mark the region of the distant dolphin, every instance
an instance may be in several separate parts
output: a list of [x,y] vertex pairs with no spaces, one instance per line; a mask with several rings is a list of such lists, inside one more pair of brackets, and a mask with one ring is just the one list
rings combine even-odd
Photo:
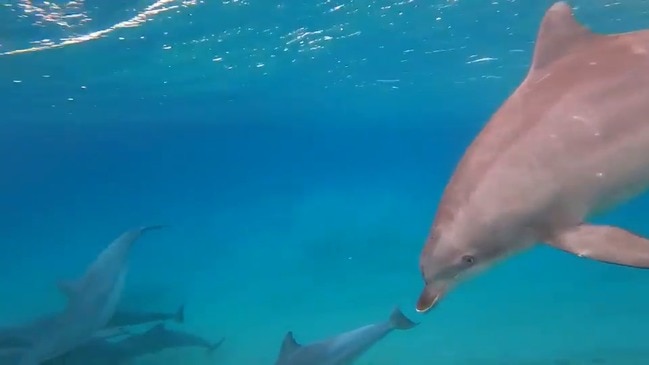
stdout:
[[[130,334],[124,327],[165,320],[172,319],[181,324],[184,319],[184,306],[181,306],[176,313],[138,312],[128,312],[116,311],[106,327],[94,333],[93,337],[105,339]],[[17,326],[4,328],[0,328],[0,349],[7,349],[26,348],[31,346],[31,339],[35,337],[43,328],[43,323],[39,321],[34,321],[22,326]],[[117,326],[111,326],[111,324],[117,324]]]
[[140,334],[134,334],[124,339],[117,341],[109,341],[97,338],[82,345],[62,356],[47,361],[43,365],[85,365],[89,364],[106,365],[128,364],[132,360],[138,357],[156,353],[167,349],[185,347],[198,347],[206,349],[208,354],[221,346],[225,339],[214,342],[209,341],[193,334],[166,329],[164,324],[159,324]]
[[224,341],[224,338],[216,342],[212,342],[195,335],[189,333],[167,329],[163,323],[159,323],[147,331],[139,335],[126,338],[118,343],[119,346],[129,349],[129,353],[131,357],[141,356],[158,352],[169,348],[178,347],[200,347],[206,349],[209,354],[221,346]]
[[156,312],[145,312],[133,311],[117,310],[106,326],[106,328],[129,326],[138,325],[152,322],[172,320],[178,323],[184,323],[184,305],[181,305],[174,313]]
[[129,349],[119,346],[119,342],[115,342],[100,338],[94,338],[88,341],[72,350],[59,356],[43,362],[43,365],[130,365],[132,358],[129,354]]
[[[27,324],[27,325],[1,329],[0,332],[0,351],[10,349],[27,349],[32,345],[33,339],[37,337],[39,332],[47,326],[48,317],[44,317],[44,321],[37,320]],[[122,327],[116,327],[112,328],[108,328],[95,332],[92,337],[104,339],[130,334],[131,333]]]
[[535,244],[541,242],[581,257],[632,267],[649,268],[649,240],[618,227],[585,223],[592,216],[627,200],[646,189],[649,183],[649,30],[607,35],[596,34],[576,22],[569,4],[558,1],[548,9],[542,20],[536,41],[531,68],[522,83],[503,104],[468,148],[445,189],[435,218],[420,257],[420,267],[425,284],[416,306],[419,312],[427,312],[453,287],[467,277]]
[[127,270],[127,259],[133,243],[146,231],[162,227],[160,226],[150,226],[131,230],[124,233],[103,250],[93,263],[89,267],[83,276],[76,280],[68,282],[64,286],[68,299],[67,305],[61,313],[51,315],[32,321],[30,325],[24,326],[27,330],[23,339],[30,343],[29,347],[20,349],[20,359],[17,365],[36,365],[65,353],[90,340],[97,331],[105,327],[109,320],[113,315],[123,289]]
[[288,332],[285,336],[275,365],[351,365],[363,354],[394,329],[406,330],[418,325],[405,316],[399,309],[395,307],[388,321],[369,325],[341,334],[331,338],[304,346],[297,343],[292,332]]
[[[116,310],[114,314],[109,321],[106,327],[96,332],[92,337],[106,338],[124,335],[129,333],[124,327],[149,323],[158,321],[173,320],[179,323],[184,323],[184,305],[181,305],[175,313],[153,312],[143,312]],[[31,346],[30,339],[40,331],[42,326],[38,321],[22,326],[17,326],[5,328],[0,328],[0,349],[27,347]],[[62,290],[67,293],[67,288]]]

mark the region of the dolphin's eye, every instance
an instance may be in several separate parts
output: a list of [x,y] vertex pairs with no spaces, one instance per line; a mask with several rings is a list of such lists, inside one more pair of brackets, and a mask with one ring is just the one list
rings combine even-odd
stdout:
[[462,257],[462,261],[464,264],[469,266],[474,264],[475,262],[476,261],[474,256],[469,255],[465,255]]

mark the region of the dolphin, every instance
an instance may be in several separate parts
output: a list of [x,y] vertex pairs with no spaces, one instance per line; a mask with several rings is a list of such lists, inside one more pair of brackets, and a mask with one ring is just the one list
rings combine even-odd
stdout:
[[115,314],[110,319],[106,327],[108,328],[128,326],[138,325],[153,322],[172,320],[178,323],[184,323],[184,305],[181,305],[174,313],[156,312],[144,312],[134,311],[116,310]]
[[[44,317],[43,320],[37,320],[32,322],[25,326],[19,326],[7,328],[0,330],[0,350],[27,348],[31,346],[33,340],[44,327],[46,327],[46,321],[50,317]],[[103,329],[93,334],[92,338],[101,338],[106,339],[131,334],[128,330],[123,327],[115,327]]]
[[97,331],[104,328],[114,313],[123,289],[127,270],[127,260],[132,245],[144,232],[154,229],[161,228],[161,226],[149,226],[130,230],[122,234],[104,249],[81,277],[73,281],[64,282],[59,286],[67,297],[67,303],[62,312],[41,317],[24,326],[23,336],[17,337],[29,343],[29,347],[18,347],[20,358],[17,365],[35,365],[64,354],[90,340]]
[[204,347],[209,355],[223,344],[224,338],[216,342],[212,342],[192,334],[184,332],[165,329],[165,325],[161,323],[140,334],[133,334],[119,341],[109,341],[103,338],[96,338],[59,357],[46,361],[43,365],[85,365],[89,364],[106,365],[129,364],[131,360],[141,356],[156,353],[167,349],[183,347]]
[[367,325],[351,331],[317,342],[304,346],[299,344],[295,339],[293,333],[289,331],[285,336],[275,365],[351,365],[362,355],[394,329],[407,330],[418,325],[407,317],[396,307],[387,321],[380,323]]
[[[129,334],[125,327],[160,321],[173,320],[178,323],[184,323],[184,305],[181,305],[175,313],[153,312],[126,311],[117,309],[111,318],[105,328],[96,332],[92,337],[107,338]],[[26,347],[30,346],[30,338],[35,335],[41,330],[42,324],[40,321],[34,321],[25,325],[12,327],[0,328],[0,349],[5,348],[9,348]],[[67,287],[62,290],[67,293]]]
[[[0,349],[17,348],[25,348],[31,346],[32,340],[43,328],[46,324],[45,322],[51,318],[46,316],[39,320],[35,320],[25,324],[16,326],[0,328]],[[129,334],[131,333],[123,326],[115,327],[111,327],[107,326],[107,327],[98,331],[93,334],[93,337],[104,338],[109,338]],[[121,313],[116,312],[113,318]]]
[[131,357],[129,353],[128,349],[119,346],[119,342],[115,342],[102,338],[94,338],[88,341],[68,352],[57,357],[45,361],[42,365],[125,365],[130,364]]
[[467,149],[446,186],[420,256],[420,268],[425,284],[416,305],[417,312],[427,312],[457,284],[507,258],[539,244],[545,244],[578,256],[607,263],[649,269],[649,239],[619,227],[589,224],[587,220],[632,198],[645,190],[649,184],[649,32],[644,30],[607,35],[594,33],[576,20],[570,6],[562,1],[553,4],[543,16],[536,39],[531,66],[524,80],[495,113]]
[[189,333],[167,329],[164,323],[159,323],[140,335],[135,336],[131,336],[117,343],[117,344],[128,352],[130,357],[135,357],[158,352],[169,348],[178,347],[198,347],[206,349],[210,355],[213,351],[221,346],[225,339],[223,338],[216,342],[212,342],[198,336]]

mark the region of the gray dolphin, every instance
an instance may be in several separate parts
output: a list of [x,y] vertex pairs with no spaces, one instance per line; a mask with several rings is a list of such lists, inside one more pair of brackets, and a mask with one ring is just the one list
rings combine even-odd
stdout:
[[454,286],[466,278],[508,257],[541,242],[581,257],[638,268],[649,268],[649,240],[619,227],[588,224],[586,220],[633,197],[646,189],[649,182],[649,30],[607,35],[594,33],[577,22],[569,5],[558,1],[548,9],[540,23],[531,66],[524,80],[495,113],[466,151],[444,191],[438,210],[420,257],[420,268],[425,284],[416,306],[419,312],[427,312]]
[[303,346],[297,343],[292,332],[288,332],[285,336],[275,365],[351,365],[362,355],[394,329],[406,330],[418,325],[406,317],[397,307],[391,314],[389,320],[381,323],[367,325],[322,341]]
[[[43,317],[43,319],[33,321],[25,325],[0,329],[0,350],[15,349],[27,349],[32,345],[33,339],[37,337],[39,332],[40,332],[45,328],[50,317]],[[130,334],[130,332],[123,327],[115,327],[111,328],[106,328],[98,331],[93,334],[92,338],[101,338],[105,339]]]
[[[132,311],[116,310],[114,314],[109,321],[106,327],[96,332],[92,337],[106,338],[124,335],[129,333],[124,327],[137,325],[160,321],[173,320],[178,323],[184,323],[184,305],[182,305],[173,313],[158,312]],[[38,320],[23,326],[0,328],[0,349],[27,347],[31,345],[30,340],[37,332],[41,331],[42,324]],[[69,289],[64,284],[62,290],[67,293]]]
[[63,355],[45,362],[44,365],[87,365],[91,364],[106,365],[128,364],[131,360],[144,355],[153,354],[167,349],[185,347],[195,347],[204,348],[209,355],[223,344],[224,338],[214,343],[201,337],[186,332],[170,330],[161,323],[140,334],[133,334],[123,339],[116,341],[111,341],[101,338],[94,339]]
[[16,350],[20,355],[17,365],[36,365],[65,353],[90,340],[97,331],[104,328],[114,313],[123,289],[127,270],[127,259],[133,243],[146,231],[162,227],[160,226],[151,226],[129,230],[110,243],[87,269],[83,276],[64,285],[67,298],[67,305],[61,313],[44,316],[22,327],[23,335],[17,337],[29,343],[29,347],[20,347]]
[[221,346],[225,339],[223,338],[216,342],[212,342],[198,336],[189,333],[167,329],[164,323],[159,323],[147,331],[137,336],[131,336],[119,342],[119,346],[128,350],[130,356],[135,357],[158,352],[168,348],[179,347],[198,347],[206,349],[209,354]]
[[119,342],[110,341],[104,338],[94,338],[88,341],[72,350],[59,356],[43,362],[43,365],[128,365],[132,359],[128,349],[119,346]]

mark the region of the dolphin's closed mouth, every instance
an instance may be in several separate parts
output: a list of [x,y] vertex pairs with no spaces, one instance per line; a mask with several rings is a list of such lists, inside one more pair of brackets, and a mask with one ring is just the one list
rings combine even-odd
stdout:
[[443,287],[436,287],[432,285],[426,285],[422,291],[416,305],[416,311],[420,313],[426,313],[432,309],[438,302],[441,298],[444,292],[445,291]]

